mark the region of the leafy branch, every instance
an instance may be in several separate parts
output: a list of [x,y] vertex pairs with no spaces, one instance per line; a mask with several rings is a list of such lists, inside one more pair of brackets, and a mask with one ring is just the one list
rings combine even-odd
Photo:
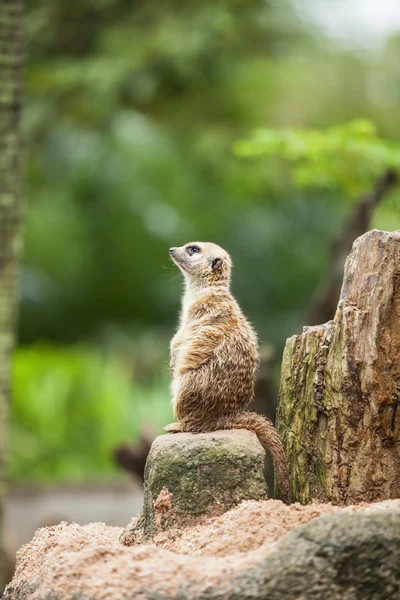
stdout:
[[350,196],[356,196],[369,190],[382,175],[387,172],[400,173],[400,145],[378,136],[375,125],[370,120],[358,119],[341,125],[329,127],[323,130],[311,129],[262,129],[254,131],[247,140],[238,140],[233,147],[237,156],[245,158],[272,156],[279,156],[293,165],[293,179],[296,186],[300,188],[318,187],[341,191]]
[[323,188],[341,192],[350,197],[359,196],[341,229],[331,243],[331,258],[325,276],[320,285],[306,312],[306,324],[313,325],[322,323],[332,318],[339,298],[345,259],[351,249],[354,240],[368,230],[375,210],[382,200],[398,181],[400,173],[400,145],[393,143],[378,136],[375,125],[370,120],[358,119],[342,125],[330,127],[324,130],[306,129],[266,129],[254,131],[248,140],[238,140],[233,148],[239,157],[252,157],[279,156],[293,165],[293,181],[298,188]]

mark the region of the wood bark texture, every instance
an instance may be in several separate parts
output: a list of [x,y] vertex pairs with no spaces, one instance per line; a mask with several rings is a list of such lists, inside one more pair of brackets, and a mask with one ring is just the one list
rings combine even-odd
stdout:
[[21,218],[20,203],[20,138],[19,134],[22,70],[24,50],[23,43],[23,2],[19,0],[0,0],[0,591],[2,586],[4,574],[4,545],[1,533],[2,527],[3,504],[5,492],[5,461],[7,442],[8,409],[10,400],[10,369],[11,354],[14,340],[17,287],[17,273]]
[[306,503],[312,500],[329,501],[338,504],[351,504],[363,501],[369,502],[400,497],[400,231],[390,232],[372,230],[357,239],[346,262],[341,295],[334,319],[321,326],[305,327],[302,334],[294,336],[287,340],[283,356],[278,413],[278,428],[283,439],[291,476],[291,500]]

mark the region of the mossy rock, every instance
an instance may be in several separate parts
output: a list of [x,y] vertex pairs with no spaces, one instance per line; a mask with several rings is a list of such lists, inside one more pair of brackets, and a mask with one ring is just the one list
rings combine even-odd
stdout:
[[125,531],[122,540],[129,545],[132,535],[138,543],[138,531],[146,539],[161,529],[193,523],[195,519],[203,515],[215,515],[223,513],[245,500],[267,499],[268,490],[263,473],[265,453],[258,439],[253,433],[243,430],[230,430],[199,434],[182,433],[159,436],[153,443],[146,464],[143,514]]

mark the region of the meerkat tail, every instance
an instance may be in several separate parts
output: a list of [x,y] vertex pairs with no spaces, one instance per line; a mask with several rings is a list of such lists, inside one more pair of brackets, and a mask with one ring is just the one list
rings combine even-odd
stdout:
[[265,445],[272,457],[275,471],[277,473],[281,498],[286,504],[290,504],[290,494],[289,475],[285,453],[281,439],[277,431],[271,421],[265,416],[252,412],[244,412],[232,418],[231,428],[241,428],[249,430],[255,433],[259,438],[263,445]]

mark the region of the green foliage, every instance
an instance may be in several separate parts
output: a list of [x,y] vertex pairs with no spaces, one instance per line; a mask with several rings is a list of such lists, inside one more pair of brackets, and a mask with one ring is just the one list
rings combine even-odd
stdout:
[[264,129],[255,131],[249,139],[236,142],[235,151],[239,157],[279,156],[293,164],[293,176],[295,184],[300,188],[319,187],[341,191],[354,196],[372,188],[378,178],[388,171],[400,172],[400,144],[391,142],[378,136],[375,125],[370,120],[358,119],[342,125],[329,127],[325,129]]
[[9,468],[9,476],[12,481],[26,480],[45,481],[85,479],[115,474],[117,470],[112,458],[113,451],[119,443],[135,441],[145,421],[152,421],[158,430],[172,418],[168,400],[168,385],[164,379],[145,385],[132,382],[128,371],[114,358],[108,358],[88,349],[33,347],[17,351],[14,362],[13,397],[11,420],[11,442]]
[[[260,220],[274,231],[283,218],[274,207],[275,200],[288,192],[273,172],[237,160],[230,151],[233,141],[273,111],[279,98],[280,61],[306,36],[286,4],[283,11],[262,0],[208,2],[128,3],[123,0],[80,2],[34,0],[29,7],[30,54],[27,71],[25,125],[28,143],[27,180],[28,205],[21,291],[20,341],[28,344],[40,339],[66,343],[85,338],[97,339],[111,323],[126,331],[163,328],[171,333],[181,290],[168,258],[167,248],[195,238],[214,240],[230,249],[238,266],[235,276],[244,294],[242,298],[260,324],[267,277],[260,280],[260,288],[254,295],[242,278],[244,256],[238,239],[247,244],[257,230],[259,248],[249,247],[248,262],[258,259],[258,269],[265,268],[263,256],[272,249],[266,234],[259,235]],[[270,308],[273,325],[282,304],[276,294]],[[294,199],[293,227],[297,212],[309,211]],[[311,277],[317,277],[318,267],[311,267]]]
[[[114,444],[137,436],[139,423],[150,417],[160,426],[170,419],[167,377],[151,380],[166,352],[175,322],[181,288],[179,277],[169,261],[167,248],[195,238],[215,241],[229,249],[235,263],[233,290],[260,333],[260,339],[281,346],[301,325],[304,311],[325,270],[330,242],[350,206],[343,193],[367,187],[390,163],[397,168],[396,147],[378,138],[368,123],[315,131],[315,126],[351,121],[356,115],[366,115],[389,140],[400,137],[400,44],[393,41],[379,57],[355,55],[313,37],[308,24],[298,21],[290,3],[259,0],[183,0],[128,2],[124,0],[32,0],[27,7],[29,46],[25,91],[26,189],[27,203],[19,330],[20,344],[42,341],[74,344],[83,340],[120,350],[127,345],[134,361],[142,362],[133,382],[118,360],[91,350],[75,350],[36,345],[17,353],[15,368],[11,475],[12,479],[57,479],[113,473],[110,453]],[[240,160],[232,151],[232,144],[255,127],[269,127],[273,138],[261,140],[264,152],[287,160]],[[385,202],[373,224],[388,228],[400,227],[399,214]],[[288,157],[302,190],[294,190],[286,174]]]
[[[25,253],[22,273],[19,340],[23,344],[43,340],[69,344],[84,339],[97,343],[110,329],[133,337],[140,331],[164,332],[162,344],[173,332],[181,287],[168,258],[167,248],[195,238],[215,241],[230,250],[235,263],[234,284],[239,300],[260,331],[261,338],[280,345],[300,325],[303,311],[323,274],[330,240],[340,225],[350,203],[343,200],[342,187],[293,190],[285,167],[275,161],[237,159],[231,145],[254,127],[312,128],[318,125],[344,122],[365,114],[385,136],[394,139],[400,135],[399,70],[400,45],[392,44],[380,58],[349,53],[326,43],[321,44],[297,18],[289,2],[267,2],[263,0],[212,0],[127,2],[123,0],[32,0],[28,6],[29,52],[26,81],[25,134],[27,153]],[[398,226],[398,213],[388,211],[383,222]],[[368,180],[369,175],[354,173],[355,186]],[[344,173],[347,191],[350,177]],[[352,169],[352,156],[345,168]],[[326,181],[329,172],[319,176]]]

